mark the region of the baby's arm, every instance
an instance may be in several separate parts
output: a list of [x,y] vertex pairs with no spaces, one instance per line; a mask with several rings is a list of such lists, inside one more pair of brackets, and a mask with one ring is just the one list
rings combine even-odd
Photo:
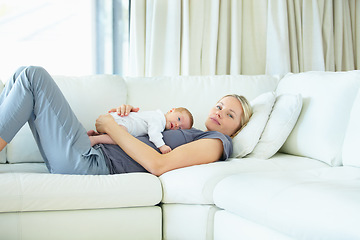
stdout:
[[153,132],[149,131],[148,133],[149,139],[161,152],[163,154],[170,152],[172,149],[168,146],[165,143],[162,138],[163,138],[163,136],[161,132]]
[[149,141],[153,143],[160,151],[162,154],[169,153],[172,149],[164,143],[162,132],[164,131],[165,126],[164,126],[161,118],[153,117],[153,118],[147,120],[148,127],[148,131]]
[[168,153],[172,150],[169,146],[165,145],[162,145],[164,146],[159,147],[159,149],[163,155],[164,154]]

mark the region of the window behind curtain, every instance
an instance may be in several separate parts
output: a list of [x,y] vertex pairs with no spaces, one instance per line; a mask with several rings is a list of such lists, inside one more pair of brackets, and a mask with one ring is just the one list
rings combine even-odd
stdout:
[[[35,65],[42,66],[54,75],[86,75],[98,73],[119,74],[124,74],[123,65],[125,61],[128,41],[128,20],[129,0],[107,0],[103,1],[91,0],[0,0],[0,80],[5,81],[18,66],[27,65]],[[114,5],[117,12],[112,11]],[[117,34],[115,39],[113,33]]]
[[129,16],[130,0],[95,0],[95,10],[96,34],[95,38],[96,44],[96,73],[109,73],[122,75],[126,75],[128,54],[129,34]]

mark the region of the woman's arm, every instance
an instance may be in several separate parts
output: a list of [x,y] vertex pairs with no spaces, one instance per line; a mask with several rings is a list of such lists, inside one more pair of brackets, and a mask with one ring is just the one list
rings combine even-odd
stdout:
[[223,146],[221,140],[217,139],[202,139],[179,146],[172,151],[166,154],[160,154],[154,149],[132,136],[126,131],[118,125],[110,115],[102,115],[97,119],[96,124],[97,131],[100,132],[107,133],[130,157],[136,161],[152,174],[159,176],[164,173],[171,170],[189,166],[203,164],[217,161],[221,156],[223,152]]

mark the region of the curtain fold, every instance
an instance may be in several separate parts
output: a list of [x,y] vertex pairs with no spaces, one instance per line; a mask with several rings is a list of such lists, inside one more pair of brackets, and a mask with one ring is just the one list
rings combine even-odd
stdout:
[[129,75],[136,76],[153,76],[237,74],[284,74],[288,72],[301,72],[314,70],[327,71],[341,71],[359,69],[360,23],[360,0],[182,0],[132,0],[131,5],[129,69]]

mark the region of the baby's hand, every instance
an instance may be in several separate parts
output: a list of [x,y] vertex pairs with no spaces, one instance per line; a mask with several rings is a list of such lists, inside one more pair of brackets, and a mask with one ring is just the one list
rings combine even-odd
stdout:
[[165,145],[162,145],[164,146],[159,147],[159,149],[163,155],[164,154],[168,153],[172,150],[169,146]]

